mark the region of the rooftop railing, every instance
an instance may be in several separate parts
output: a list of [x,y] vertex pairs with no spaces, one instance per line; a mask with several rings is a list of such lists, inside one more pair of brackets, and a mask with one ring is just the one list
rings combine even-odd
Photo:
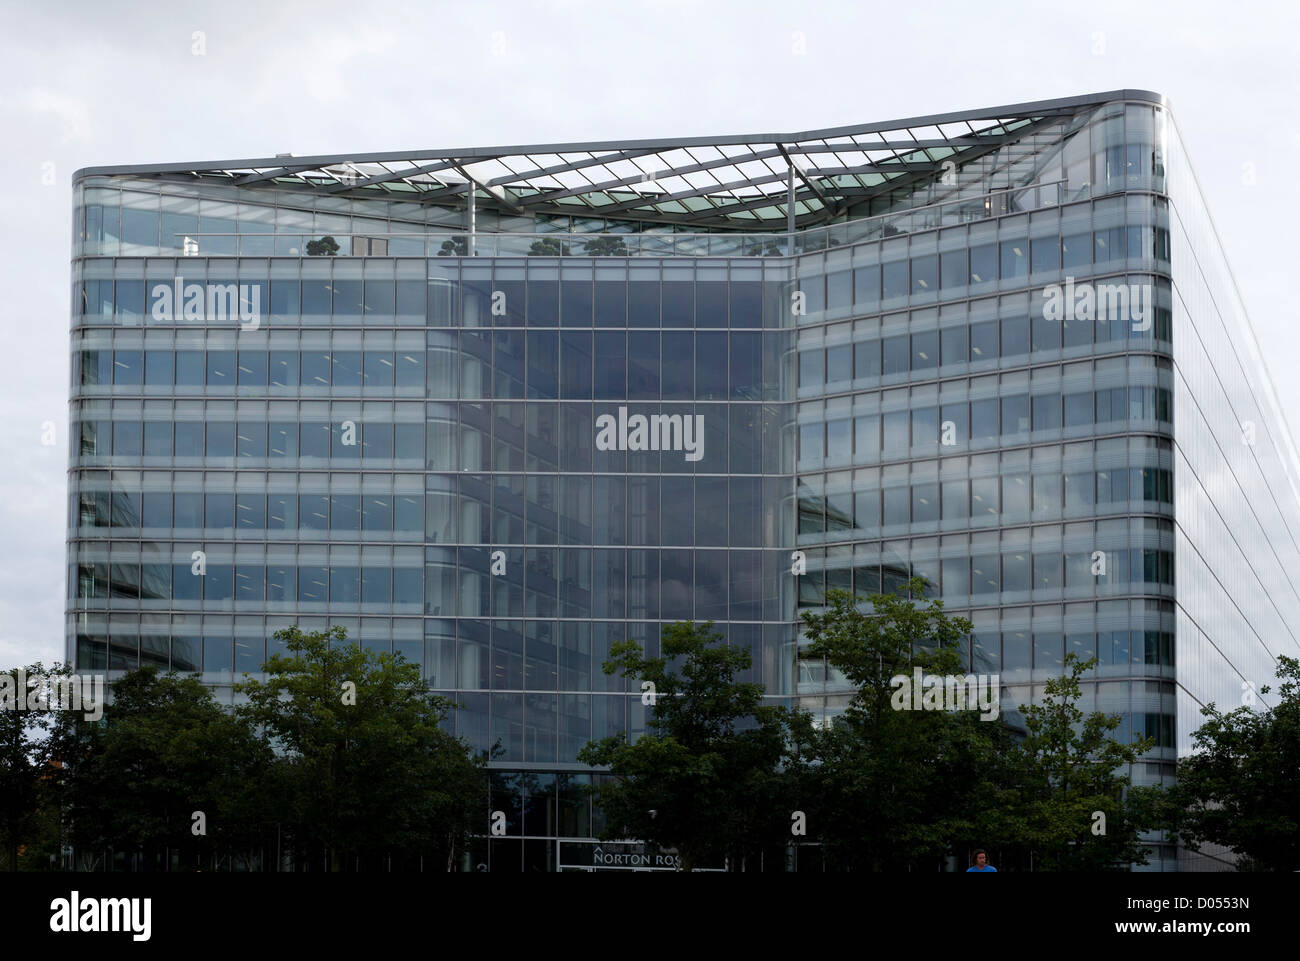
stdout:
[[1058,181],[923,206],[795,232],[733,233],[500,233],[478,232],[326,234],[318,233],[217,233],[177,234],[176,248],[185,256],[264,256],[541,257],[790,257],[870,241],[1059,205],[1066,200],[1065,182]]

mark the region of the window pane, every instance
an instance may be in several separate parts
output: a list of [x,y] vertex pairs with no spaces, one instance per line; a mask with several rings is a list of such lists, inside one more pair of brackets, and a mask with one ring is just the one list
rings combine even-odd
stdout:
[[235,457],[235,424],[231,422],[214,422],[207,423],[206,436],[206,457]]
[[938,287],[938,261],[936,256],[930,255],[914,258],[911,262],[912,288],[913,295],[936,291]]
[[1035,513],[1047,516],[1052,516],[1060,512],[1062,497],[1062,478],[1056,474],[1040,474],[1033,477],[1033,509]]
[[319,351],[304,351],[301,356],[301,382],[304,387],[319,387],[328,386],[330,382],[331,358],[329,354]]
[[1061,321],[1044,317],[1037,313],[1033,318],[1032,329],[1033,344],[1032,349],[1036,351],[1041,350],[1058,350],[1061,345]]
[[1064,237],[1061,244],[1062,250],[1061,266],[1067,269],[1091,265],[1091,247],[1089,234],[1085,233]]
[[969,358],[968,329],[964,326],[944,329],[941,333],[941,364],[965,363]]
[[1032,267],[1033,272],[1057,270],[1060,266],[1060,244],[1058,238],[1054,236],[1033,238],[1031,247]]
[[181,386],[203,386],[205,382],[205,360],[203,351],[176,351],[176,385]]
[[1008,521],[1028,519],[1030,511],[1030,496],[1031,490],[1029,476],[1024,474],[1008,475],[1002,479],[1002,513]]
[[852,299],[852,274],[848,271],[841,271],[827,275],[827,298],[826,305],[829,310],[849,306]]
[[286,387],[296,386],[298,382],[299,358],[296,351],[270,351],[269,376],[271,386]]
[[1028,274],[1027,240],[1022,239],[1010,241],[1004,241],[1000,243],[1001,261],[1001,276],[1003,280],[1026,278]]
[[942,482],[942,515],[944,520],[955,520],[969,517],[969,497],[968,482],[964,480]]
[[903,335],[883,339],[883,365],[882,370],[885,375],[902,373],[906,373],[909,368],[909,341],[907,335]]
[[1093,420],[1093,394],[1089,392],[1064,395],[1064,426],[1069,427],[1091,424]]
[[117,385],[141,385],[143,376],[143,356],[141,351],[135,350],[116,350],[113,355],[113,383]]
[[1014,357],[1024,355],[1029,352],[1029,340],[1030,328],[1029,319],[1023,315],[1003,318],[1000,323],[1001,331],[1001,357]]
[[927,522],[939,520],[939,488],[937,484],[931,483],[929,484],[919,484],[912,487],[912,521],[917,522]]
[[970,559],[964,556],[955,558],[944,558],[941,563],[942,573],[942,592],[945,597],[966,595],[970,593]]
[[916,446],[924,446],[933,445],[941,441],[937,409],[933,407],[912,410],[911,425],[911,445]]
[[360,387],[362,382],[361,351],[335,351],[331,355],[332,382],[335,387]]
[[826,383],[839,383],[848,381],[852,379],[853,348],[850,344],[837,347],[829,348],[826,352]]
[[176,422],[175,427],[175,456],[179,458],[197,458],[203,456],[203,444],[204,426],[202,422]]
[[205,516],[204,527],[210,529],[234,529],[234,502],[233,493],[205,494]]
[[999,403],[997,399],[990,399],[970,402],[971,431],[970,436],[974,439],[986,439],[998,436],[998,407]]
[[1066,474],[1063,483],[1065,505],[1066,509],[1091,507],[1094,502],[1094,474],[1090,472]]
[[971,490],[971,517],[987,517],[999,514],[999,480],[996,476],[989,478],[974,478],[970,480]]
[[883,298],[887,300],[891,298],[902,298],[907,296],[909,291],[908,272],[908,262],[904,260],[882,264],[882,288]]
[[[113,423],[111,449],[114,456],[142,456],[142,425],[137,422],[118,421]],[[108,427],[105,421],[101,426],[100,440],[104,438],[104,429]],[[105,453],[101,448],[100,453]]]
[[237,445],[236,456],[241,457],[262,458],[266,456],[267,444],[267,424],[261,421],[242,421],[238,424],[236,441]]
[[1011,552],[1002,556],[1002,572],[1003,578],[1002,589],[1006,591],[1029,591],[1031,586],[1031,577],[1030,556],[1027,552]]
[[880,301],[880,270],[878,266],[872,265],[854,269],[854,302],[859,305],[870,304]]
[[940,254],[940,283],[942,288],[965,286],[968,281],[968,273],[967,250],[956,250]]
[[821,386],[824,381],[824,352],[818,349],[803,352],[799,354],[799,387]]
[[319,494],[299,494],[298,505],[299,529],[328,530],[328,496]]
[[363,378],[365,386],[371,388],[388,388],[394,385],[394,365],[392,353],[384,351],[365,351],[363,365]]
[[355,531],[360,529],[360,500],[359,495],[352,494],[342,495],[335,494],[330,499],[331,503],[330,528],[334,530],[349,531]]
[[264,387],[267,383],[267,354],[262,351],[239,351],[237,379],[240,386],[249,386]]
[[971,556],[971,594],[978,594],[996,593],[1001,590],[1000,563],[1000,556],[996,554],[985,554]]
[[938,361],[938,331],[912,335],[911,339],[912,345],[912,369],[916,370],[932,368],[936,366]]
[[905,452],[909,446],[909,428],[910,416],[908,411],[889,412],[883,416],[884,438],[884,450],[889,451]]
[[1058,553],[1042,553],[1033,555],[1034,581],[1034,588],[1042,590],[1060,589],[1063,585],[1063,556]]
[[888,488],[883,491],[883,500],[884,522],[886,526],[909,523],[910,513],[910,489],[904,486],[902,487]]
[[971,361],[996,359],[998,355],[998,328],[994,321],[970,325],[970,345]]
[[208,351],[207,356],[207,386],[212,387],[231,387],[235,385],[235,355],[233,351]]
[[881,349],[879,340],[871,340],[855,344],[853,348],[854,352],[855,378],[878,377],[881,370]]
[[1061,425],[1061,408],[1062,400],[1060,395],[1053,394],[1049,395],[1037,395],[1032,398],[1032,430],[1052,430],[1059,429]]
[[970,283],[975,284],[997,280],[997,253],[995,244],[988,244],[970,248]]
[[1001,426],[1003,434],[1015,434],[1029,431],[1030,422],[1030,410],[1029,397],[1025,395],[1015,395],[1002,398],[1001,403]]
[[969,406],[965,403],[943,404],[940,410],[940,420],[941,442],[948,446],[958,446],[963,445],[969,436],[969,421],[968,416]]
[[880,418],[876,415],[865,415],[855,418],[855,460],[859,462],[872,459],[880,451]]

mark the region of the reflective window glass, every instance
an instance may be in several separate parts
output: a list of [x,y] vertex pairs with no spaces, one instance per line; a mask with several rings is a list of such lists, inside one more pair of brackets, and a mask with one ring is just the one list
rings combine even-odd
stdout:
[[940,255],[940,287],[945,288],[964,286],[968,283],[968,253],[966,249],[945,252]]
[[970,284],[976,284],[997,280],[997,248],[995,244],[973,246],[970,250]]
[[909,292],[908,261],[904,260],[882,264],[882,293],[883,299],[900,298],[906,297]]
[[1009,240],[1000,243],[1001,267],[1001,276],[1003,280],[1028,278],[1028,245],[1026,239]]

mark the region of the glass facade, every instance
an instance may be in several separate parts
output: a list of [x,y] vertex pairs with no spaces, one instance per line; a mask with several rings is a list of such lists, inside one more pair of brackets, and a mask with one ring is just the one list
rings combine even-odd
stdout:
[[[596,217],[563,212],[564,192],[530,212],[527,192],[459,191],[408,172],[414,196],[368,195],[355,181],[309,181],[253,172],[83,171],[75,184],[68,647],[78,669],[119,671],[147,663],[198,672],[229,701],[229,684],[273,652],[278,627],[344,625],[363,646],[401,653],[459,704],[454,729],[492,757],[493,809],[507,811],[508,832],[474,854],[494,870],[556,870],[560,838],[592,838],[601,820],[581,789],[593,776],[575,757],[588,739],[646,727],[640,694],[599,669],[613,642],[632,637],[655,653],[662,623],[706,619],[754,655],[749,679],[828,722],[850,698],[844,678],[804,654],[797,618],[836,587],[874,593],[921,573],[948,606],[971,618],[970,669],[1001,675],[1003,704],[1033,702],[1070,652],[1099,657],[1080,706],[1122,715],[1121,737],[1151,735],[1158,745],[1133,772],[1137,783],[1168,783],[1206,701],[1235,705],[1243,683],[1267,684],[1275,656],[1297,651],[1296,463],[1232,282],[1164,104],[1156,95],[1121,93],[1036,105],[1019,121],[962,122],[989,143],[924,151],[924,170],[902,186],[883,174],[791,175],[778,192],[735,202],[736,223],[694,222],[715,209],[610,191],[615,209]],[[1049,314],[1046,291],[1096,288],[1096,309]],[[1152,868],[1173,870],[1177,854],[1161,843]]]

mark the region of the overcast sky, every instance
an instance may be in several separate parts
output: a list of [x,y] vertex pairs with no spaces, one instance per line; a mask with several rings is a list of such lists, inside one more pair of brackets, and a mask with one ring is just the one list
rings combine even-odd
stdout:
[[[1293,3],[910,3],[642,2],[458,3],[210,2],[104,3],[99,0],[0,1],[0,132],[0,320],[4,335],[0,427],[0,668],[64,655],[70,220],[70,175],[83,166],[535,143],[798,131],[1128,88],[1150,89],[1168,96],[1289,418],[1298,423],[1300,335],[1286,285],[1294,275],[1294,241],[1275,225],[1297,209],[1300,82],[1294,65],[1300,6]],[[57,444],[42,446],[42,424],[56,424]]]

